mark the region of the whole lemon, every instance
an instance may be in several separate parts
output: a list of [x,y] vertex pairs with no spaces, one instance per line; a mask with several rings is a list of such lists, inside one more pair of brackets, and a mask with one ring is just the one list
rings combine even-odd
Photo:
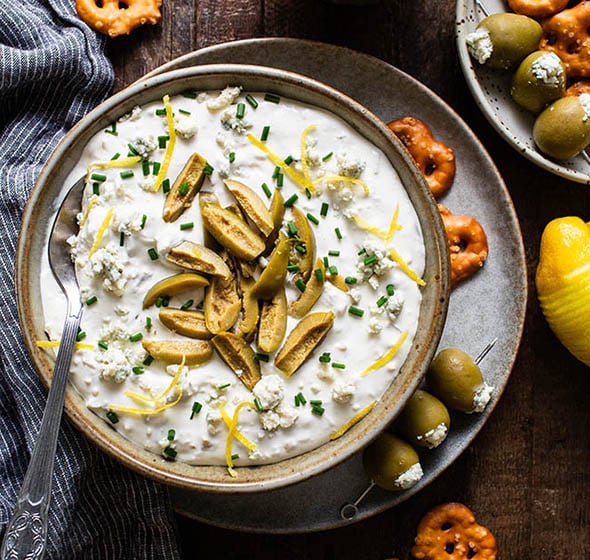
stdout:
[[590,366],[590,224],[577,217],[563,217],[551,221],[545,228],[541,240],[539,264],[536,273],[536,283],[538,298],[544,315],[550,327],[561,342],[577,359]]

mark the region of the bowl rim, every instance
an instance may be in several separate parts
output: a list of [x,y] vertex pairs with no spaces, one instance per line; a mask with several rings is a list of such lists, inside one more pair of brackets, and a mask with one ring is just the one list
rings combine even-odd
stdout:
[[[215,64],[169,71],[133,84],[106,100],[81,119],[61,140],[40,172],[24,211],[17,244],[15,279],[18,313],[26,349],[44,385],[49,385],[52,369],[52,359],[35,345],[39,332],[30,298],[35,279],[28,268],[34,241],[48,234],[39,232],[40,204],[52,189],[63,195],[63,180],[58,188],[59,176],[67,176],[68,161],[72,166],[78,158],[72,154],[78,144],[83,145],[101,128],[139,104],[144,104],[162,97],[154,92],[163,88],[171,95],[185,91],[191,82],[206,82],[243,84],[253,80],[265,84],[258,90],[287,88],[294,100],[309,96],[333,105],[332,111],[365,137],[371,132],[378,141],[370,140],[384,152],[397,171],[417,213],[426,243],[431,243],[432,254],[427,253],[426,271],[432,280],[425,289],[430,296],[429,320],[423,333],[418,328],[410,353],[396,378],[376,404],[373,412],[339,438],[298,456],[267,465],[238,467],[239,474],[249,471],[252,476],[228,480],[226,466],[193,466],[178,462],[170,462],[126,439],[86,406],[80,394],[70,384],[66,392],[65,412],[76,428],[107,454],[143,475],[161,482],[187,489],[218,493],[260,492],[284,487],[318,475],[344,461],[372,441],[395,417],[404,403],[418,386],[435,351],[443,329],[447,311],[450,291],[448,254],[444,229],[435,203],[423,177],[399,140],[373,113],[345,94],[314,79],[291,72],[262,66],[235,64]],[[400,377],[403,381],[399,397],[395,404],[387,403],[385,397]],[[414,365],[415,375],[405,373],[408,362]],[[206,87],[196,89],[219,89],[226,86]],[[53,198],[53,213],[58,205]],[[426,231],[434,236],[427,239]],[[139,103],[136,98],[147,97]],[[423,303],[420,315],[425,312]]]

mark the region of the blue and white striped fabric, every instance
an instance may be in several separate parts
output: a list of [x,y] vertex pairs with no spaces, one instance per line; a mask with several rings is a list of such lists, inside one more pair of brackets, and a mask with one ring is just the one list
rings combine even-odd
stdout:
[[[105,41],[77,18],[73,0],[0,0],[0,367],[0,541],[14,507],[42,416],[46,395],[26,354],[20,333],[15,302],[14,259],[20,219],[27,198],[41,167],[64,133],[91,109],[108,95],[113,83],[113,71],[104,53]],[[64,420],[57,449],[46,558],[63,559],[172,559],[180,556],[176,541],[174,521],[166,489],[131,472],[101,454]]]

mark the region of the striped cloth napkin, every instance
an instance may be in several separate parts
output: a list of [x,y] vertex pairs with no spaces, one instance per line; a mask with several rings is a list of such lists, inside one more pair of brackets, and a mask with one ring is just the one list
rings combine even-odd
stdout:
[[[46,399],[46,393],[28,359],[20,333],[15,300],[14,259],[20,220],[28,195],[43,164],[66,131],[108,95],[113,83],[113,70],[104,53],[105,41],[77,18],[73,0],[0,0],[0,347],[0,541],[12,513],[39,427]],[[180,557],[170,501],[166,489],[133,473],[107,457],[90,444],[64,418],[57,448],[46,559],[172,559]]]

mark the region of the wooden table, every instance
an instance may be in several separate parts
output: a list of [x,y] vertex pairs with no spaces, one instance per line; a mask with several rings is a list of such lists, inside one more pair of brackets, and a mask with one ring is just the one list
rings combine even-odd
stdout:
[[577,215],[590,220],[590,196],[587,187],[559,178],[532,165],[504,142],[481,115],[468,90],[459,67],[454,34],[455,2],[451,0],[382,0],[364,8],[338,5],[316,0],[166,0],[161,25],[137,30],[130,36],[110,43],[110,54],[116,70],[115,91],[122,88],[155,67],[189,51],[230,40],[270,36],[306,38],[346,46],[375,56],[400,68],[430,87],[455,109],[479,137],[498,166],[513,199],[521,225],[526,251],[530,294],[522,344],[508,387],[486,426],[465,453],[430,486],[400,506],[358,524],[331,531],[301,535],[251,535],[215,528],[179,517],[179,537],[187,558],[213,554],[226,560],[241,559],[376,560],[394,556],[407,560],[419,518],[431,507],[445,501],[461,501],[473,509],[479,520],[497,535],[500,559],[581,559],[590,557],[589,440],[590,419],[588,393],[590,370],[567,353],[548,328],[537,304],[534,282],[540,236],[546,223],[556,216]]

